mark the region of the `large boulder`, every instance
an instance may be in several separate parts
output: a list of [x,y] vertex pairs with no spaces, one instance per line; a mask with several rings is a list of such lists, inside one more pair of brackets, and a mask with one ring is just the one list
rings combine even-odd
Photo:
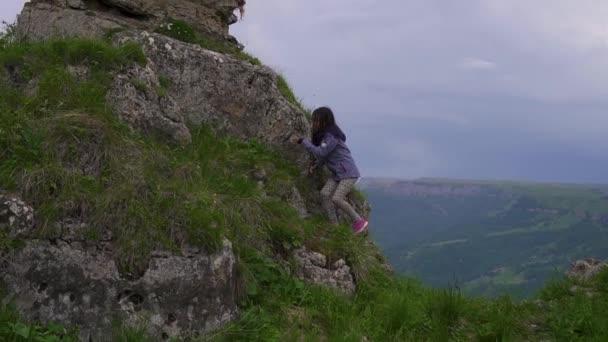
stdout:
[[204,34],[221,38],[229,38],[228,31],[229,25],[235,22],[234,10],[239,7],[239,2],[235,0],[177,0],[173,1],[159,0],[33,0],[26,3],[18,21],[17,34],[20,39],[47,39],[53,37],[103,37],[108,31],[135,28],[150,30],[155,30],[163,23],[170,19],[182,20]]
[[[120,272],[114,259],[111,236],[104,237],[97,242],[85,242],[77,232],[85,225],[66,221],[60,234],[54,238],[45,240],[29,238],[27,234],[21,234],[23,247],[0,252],[0,281],[4,298],[0,298],[2,304],[13,303],[23,316],[34,321],[62,323],[69,327],[78,327],[80,341],[106,341],[116,322],[135,327],[145,327],[150,335],[160,339],[172,337],[186,337],[196,333],[219,328],[236,317],[239,282],[235,257],[230,242],[225,240],[222,248],[217,253],[210,254],[196,248],[185,248],[179,253],[160,251],[154,252],[143,275],[136,279]],[[33,226],[33,209],[16,197],[0,197],[0,228],[15,236]]]
[[[285,98],[277,88],[277,74],[267,67],[256,65],[228,56],[204,49],[199,46],[182,42],[163,35],[141,31],[129,31],[116,34],[114,40],[117,45],[135,41],[141,45],[148,60],[146,67],[135,66],[116,76],[107,98],[110,107],[135,128],[147,131],[152,127],[178,140],[187,141],[188,137],[186,123],[207,124],[217,131],[245,139],[254,139],[280,149],[293,160],[305,165],[307,157],[301,148],[290,143],[289,138],[293,135],[307,135],[311,128],[304,113]],[[158,89],[161,79],[166,88]]]

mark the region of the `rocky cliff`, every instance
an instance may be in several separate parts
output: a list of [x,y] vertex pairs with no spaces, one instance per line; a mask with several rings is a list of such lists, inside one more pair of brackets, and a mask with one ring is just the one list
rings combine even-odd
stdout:
[[[217,329],[238,317],[238,303],[246,286],[242,258],[232,245],[235,240],[241,253],[269,255],[295,277],[353,294],[357,274],[343,261],[366,263],[343,254],[324,255],[300,249],[304,244],[322,250],[327,237],[306,234],[304,217],[322,213],[316,192],[323,175],[307,178],[300,175],[309,157],[287,141],[293,135],[305,135],[311,130],[304,111],[286,98],[275,72],[242,54],[241,47],[227,30],[237,19],[234,13],[245,1],[213,0],[35,0],[26,4],[18,20],[16,32],[21,48],[14,59],[2,59],[1,90],[16,100],[0,103],[8,118],[21,121],[7,121],[5,140],[0,140],[9,162],[0,166],[0,264],[3,304],[12,303],[25,318],[41,322],[58,322],[78,329],[81,341],[103,340],[117,321],[130,327],[143,326],[153,338],[185,337]],[[41,143],[31,146],[17,137],[30,130]],[[349,199],[363,212],[370,210],[362,199],[353,196]],[[24,149],[33,156],[27,164],[19,155]],[[17,116],[18,109],[27,107],[27,116]]]

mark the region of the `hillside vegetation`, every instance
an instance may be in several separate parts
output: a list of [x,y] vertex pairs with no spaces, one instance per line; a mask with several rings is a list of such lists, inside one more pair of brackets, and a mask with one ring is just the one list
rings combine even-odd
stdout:
[[[353,236],[348,227],[330,227],[323,217],[302,218],[283,200],[285,188],[296,185],[314,192],[309,180],[301,176],[299,170],[276,151],[259,143],[215,134],[207,127],[192,127],[192,143],[186,146],[168,145],[162,138],[133,132],[106,109],[104,99],[112,72],[134,63],[145,64],[146,60],[137,45],[114,46],[105,41],[77,39],[32,43],[15,43],[4,37],[0,49],[0,186],[3,191],[17,193],[36,208],[36,232],[40,238],[52,237],[56,221],[66,216],[84,218],[90,224],[85,237],[91,243],[101,238],[101,231],[111,230],[116,262],[125,274],[137,274],[153,249],[176,250],[187,243],[213,252],[225,236],[232,241],[239,261],[239,273],[243,280],[239,319],[222,329],[193,338],[202,341],[357,341],[534,340],[603,340],[608,334],[608,272],[591,281],[579,284],[594,294],[591,300],[585,292],[570,294],[571,280],[552,283],[542,292],[542,302],[515,302],[506,295],[495,300],[465,297],[456,286],[442,290],[432,289],[413,279],[397,277],[387,272],[373,245],[366,238]],[[351,267],[357,282],[357,291],[352,298],[326,288],[306,284],[292,274],[291,250],[302,246],[324,253],[331,261],[343,257]],[[0,310],[0,341],[75,341],[75,328],[24,321],[10,303],[2,303]],[[112,341],[148,341],[153,339],[142,331],[117,322]],[[0,254],[22,247],[20,241],[11,239],[0,229]],[[262,188],[249,174],[261,167],[271,175]],[[77,77],[73,71],[77,66],[86,66],[91,72],[85,77]]]

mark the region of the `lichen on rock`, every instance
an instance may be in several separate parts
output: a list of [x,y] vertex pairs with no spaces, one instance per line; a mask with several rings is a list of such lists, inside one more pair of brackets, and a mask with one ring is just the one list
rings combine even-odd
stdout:
[[20,238],[29,236],[34,228],[34,212],[33,208],[16,196],[0,194],[0,229],[5,230],[6,235],[10,238]]

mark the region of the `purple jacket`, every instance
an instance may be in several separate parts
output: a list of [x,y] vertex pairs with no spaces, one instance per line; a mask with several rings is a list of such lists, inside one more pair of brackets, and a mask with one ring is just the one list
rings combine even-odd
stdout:
[[336,138],[332,133],[326,133],[323,137],[319,146],[315,146],[310,140],[306,139],[302,140],[302,144],[306,150],[314,155],[320,162],[319,166],[325,164],[332,173],[333,175],[333,179],[337,181],[354,178],[359,178],[360,174],[349,149],[343,140]]

